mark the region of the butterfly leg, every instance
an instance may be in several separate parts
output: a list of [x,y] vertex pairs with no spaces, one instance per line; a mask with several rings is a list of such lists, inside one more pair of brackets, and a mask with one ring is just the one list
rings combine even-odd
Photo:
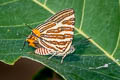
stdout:
[[49,59],[50,59],[58,53],[54,52],[53,55],[48,58]]
[[61,60],[61,65],[63,62],[63,61],[67,54],[64,54]]

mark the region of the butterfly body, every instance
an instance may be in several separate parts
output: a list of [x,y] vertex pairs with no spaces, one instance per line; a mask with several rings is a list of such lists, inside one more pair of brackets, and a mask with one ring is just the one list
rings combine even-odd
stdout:
[[39,25],[34,29],[33,29],[31,34],[28,36],[26,40],[29,44],[31,46],[37,49],[35,51],[36,54],[45,55],[63,56],[63,60],[65,56],[75,50],[71,50],[74,49],[71,45],[72,45],[72,43],[74,32],[74,28],[75,20],[74,13],[73,9],[68,9],[64,10],[60,12],[59,12],[46,21],[44,24],[40,25]]

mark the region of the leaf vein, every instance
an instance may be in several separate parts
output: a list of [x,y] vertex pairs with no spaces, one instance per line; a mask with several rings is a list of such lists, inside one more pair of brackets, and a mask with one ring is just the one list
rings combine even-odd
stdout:
[[0,4],[0,6],[2,6],[12,3],[19,1],[20,0],[12,0],[14,1],[10,1]]
[[45,5],[40,2],[37,0],[33,0],[33,2],[34,2],[48,11],[53,14],[55,14],[55,12],[53,11]]
[[79,29],[81,29],[83,24],[84,15],[85,7],[85,0],[83,2],[83,4],[82,15],[80,23],[80,25]]
[[47,4],[47,0],[45,0],[44,3],[45,6]]
[[[19,25],[15,25],[3,26],[1,24],[0,28],[7,27],[17,27],[26,26],[23,24],[17,24]],[[34,22],[30,24],[26,24],[28,25],[31,25],[38,24],[42,22],[43,22],[45,21],[42,21],[38,22]]]
[[120,33],[119,31],[118,39],[115,47],[112,53],[112,55],[113,57],[118,48],[120,41]]

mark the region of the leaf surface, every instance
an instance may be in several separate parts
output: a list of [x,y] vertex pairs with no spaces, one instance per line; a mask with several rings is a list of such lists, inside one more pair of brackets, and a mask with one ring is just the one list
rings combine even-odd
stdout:
[[[31,59],[43,64],[48,67],[50,68],[59,74],[66,80],[120,80],[120,60],[119,62],[120,56],[120,31],[119,27],[120,25],[119,20],[120,22],[119,13],[119,0],[87,0],[1,0],[0,3],[0,48],[0,61],[4,62],[8,64],[13,64],[21,57],[23,57]],[[75,51],[74,53],[69,55],[64,59],[64,63],[62,64],[60,63],[61,57],[53,57],[52,59],[48,60],[46,59],[50,56],[42,56],[31,53],[32,52],[34,52],[34,49],[26,45],[24,50],[22,51],[21,49],[23,46],[24,41],[29,34],[30,34],[31,30],[23,24],[25,23],[29,25],[34,28],[39,24],[44,23],[44,21],[57,12],[67,8],[73,8],[75,11],[76,22],[75,27],[75,34],[73,42],[73,44],[75,47]]]

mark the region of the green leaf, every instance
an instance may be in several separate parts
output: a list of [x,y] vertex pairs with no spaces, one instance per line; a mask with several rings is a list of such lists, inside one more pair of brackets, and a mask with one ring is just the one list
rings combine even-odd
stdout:
[[[119,27],[120,25],[119,20],[120,22],[119,13],[119,0],[0,0],[0,54],[0,61],[1,61],[8,64],[13,64],[21,57],[28,58],[43,64],[44,65],[50,68],[59,74],[66,80],[120,80],[120,75],[119,77],[120,71],[120,31]],[[74,44],[76,49],[74,53],[69,55],[64,59],[64,63],[62,64],[60,63],[61,57],[53,57],[52,59],[48,60],[46,59],[50,56],[42,56],[34,54],[31,54],[31,52],[34,52],[34,49],[26,46],[24,50],[22,51],[21,49],[23,46],[24,41],[29,34],[30,34],[31,30],[27,28],[24,24],[25,23],[29,25],[34,28],[39,24],[43,23],[44,21],[57,12],[61,10],[68,8],[74,8],[75,12],[76,21],[75,28],[75,34],[73,42],[73,46]]]

